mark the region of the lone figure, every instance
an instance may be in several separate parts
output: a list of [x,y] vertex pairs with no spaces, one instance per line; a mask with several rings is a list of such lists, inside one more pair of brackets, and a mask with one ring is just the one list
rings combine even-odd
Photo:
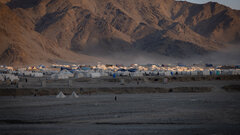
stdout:
[[116,102],[117,100],[117,96],[116,95],[114,99],[115,99]]

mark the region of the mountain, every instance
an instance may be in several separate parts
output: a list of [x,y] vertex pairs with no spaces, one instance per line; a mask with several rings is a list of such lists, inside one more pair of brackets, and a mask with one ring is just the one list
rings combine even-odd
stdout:
[[1,0],[0,9],[0,64],[17,65],[63,62],[71,62],[88,63],[100,61],[110,62],[120,58],[115,54],[124,55],[128,55],[131,57],[147,54],[153,54],[160,58],[165,56],[175,58],[175,57],[184,58],[195,56],[203,56],[211,52],[215,52],[227,48],[231,43],[240,43],[240,11],[231,9],[220,4],[211,2],[204,4],[195,4],[181,1],[169,0],[72,0]]

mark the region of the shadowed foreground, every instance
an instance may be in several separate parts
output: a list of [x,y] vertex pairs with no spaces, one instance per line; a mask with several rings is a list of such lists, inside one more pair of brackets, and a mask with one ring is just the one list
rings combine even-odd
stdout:
[[11,134],[13,135],[18,134],[51,135],[56,134],[60,135],[65,134],[89,134],[147,134],[190,134],[188,135],[197,134],[237,134],[240,132],[240,97],[240,92],[230,93],[221,90],[207,93],[172,93],[150,94],[129,94],[117,95],[117,101],[114,100],[115,95],[110,94],[102,95],[92,95],[90,96],[82,95],[78,98],[72,98],[68,97],[64,99],[58,99],[54,96],[30,97],[1,97],[0,102],[0,135]]

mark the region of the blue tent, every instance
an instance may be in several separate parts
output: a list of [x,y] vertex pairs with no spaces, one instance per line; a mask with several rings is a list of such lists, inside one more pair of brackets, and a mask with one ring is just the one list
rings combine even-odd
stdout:
[[186,65],[179,63],[178,62],[177,66],[182,67],[186,67]]
[[236,65],[235,68],[240,69],[240,65]]
[[82,70],[91,70],[91,68],[89,67],[81,67]]
[[39,65],[39,68],[47,68],[43,65]]
[[136,69],[130,69],[127,71],[132,72],[136,72],[138,70]]
[[216,75],[220,75],[221,73],[222,72],[217,70],[216,73]]
[[73,69],[69,71],[71,72],[72,73],[73,73],[77,70]]
[[113,77],[114,78],[116,78],[116,74],[114,72]]
[[213,64],[207,64],[204,66],[209,67],[213,67]]
[[64,67],[61,67],[61,70],[70,70],[68,71],[72,70],[72,69]]
[[127,70],[123,69],[119,69],[118,71],[126,72],[125,71]]

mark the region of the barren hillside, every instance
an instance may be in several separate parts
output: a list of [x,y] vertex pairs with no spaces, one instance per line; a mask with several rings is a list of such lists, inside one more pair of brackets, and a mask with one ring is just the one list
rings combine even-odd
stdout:
[[14,65],[25,64],[54,63],[58,61],[88,63],[107,60],[103,58],[110,57],[117,53],[125,53],[144,52],[166,56],[183,58],[196,55],[204,55],[210,52],[217,51],[226,48],[231,43],[240,43],[240,11],[231,9],[217,3],[195,4],[171,0],[73,0],[1,0],[0,9],[0,64],[7,64]]

